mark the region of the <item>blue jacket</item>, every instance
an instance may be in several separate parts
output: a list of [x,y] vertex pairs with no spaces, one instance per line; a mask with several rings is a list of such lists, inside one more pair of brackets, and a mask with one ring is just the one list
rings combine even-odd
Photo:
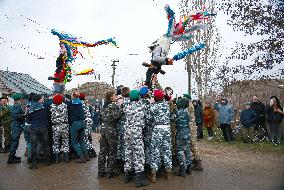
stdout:
[[35,102],[37,103],[32,103],[28,110],[27,123],[30,124],[31,124],[31,128],[43,127],[47,127],[49,123],[48,116],[48,112],[47,107],[43,107],[45,106],[41,103]]
[[241,114],[240,119],[241,122],[244,127],[248,128],[252,126],[255,120],[257,115],[256,114],[255,110],[249,109],[250,110],[244,109],[246,110],[242,110]]
[[10,111],[11,111],[11,116],[13,124],[18,125],[26,124],[25,123],[25,117],[24,113],[25,115],[23,108],[22,110],[22,105],[18,103],[15,103],[12,107]]
[[219,123],[222,124],[231,124],[232,118],[233,120],[234,112],[234,111],[231,105],[228,105],[227,103],[225,104],[216,104],[214,105],[214,109],[216,109],[218,111],[219,115]]
[[69,123],[71,123],[75,121],[84,121],[85,118],[82,103],[80,100],[81,99],[75,99],[71,100],[71,101],[67,103],[68,111],[68,117]]

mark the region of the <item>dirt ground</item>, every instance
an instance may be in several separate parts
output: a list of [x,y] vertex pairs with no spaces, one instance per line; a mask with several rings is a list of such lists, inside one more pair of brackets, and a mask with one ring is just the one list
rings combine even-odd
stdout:
[[[204,140],[198,142],[203,162],[204,172],[193,171],[193,174],[184,178],[182,177],[173,176],[172,180],[168,181],[162,178],[158,178],[158,182],[139,189],[154,190],[171,190],[169,189],[180,190],[186,189],[195,190],[228,190],[284,190],[284,154],[274,153],[264,153],[232,147],[223,142],[217,143],[209,143]],[[22,163],[6,165],[8,154],[0,154],[0,190],[14,190],[18,189],[25,190],[47,189],[74,190],[88,189],[115,190],[125,190],[136,189],[133,182],[128,184],[124,184],[122,175],[114,179],[97,179],[97,158],[93,159],[89,162],[85,164],[80,164],[73,161],[66,163],[54,164],[50,166],[40,165],[37,170],[29,170],[27,162],[23,156]],[[24,151],[24,147],[22,138],[17,156],[22,156]],[[94,142],[98,153],[98,134],[94,134]]]

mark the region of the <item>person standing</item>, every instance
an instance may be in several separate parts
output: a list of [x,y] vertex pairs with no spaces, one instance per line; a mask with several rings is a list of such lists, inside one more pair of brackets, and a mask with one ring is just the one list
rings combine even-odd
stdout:
[[[53,97],[53,104],[51,104],[50,108],[52,125],[53,139],[53,143],[52,148],[55,155],[55,159],[56,163],[59,163],[59,155],[61,148],[63,151],[64,161],[67,162],[69,161],[68,157],[69,149],[69,132],[68,117],[68,113],[67,106],[63,101],[63,96],[59,94],[58,94]],[[62,144],[60,148],[60,145],[60,137],[62,140]]]
[[255,120],[256,116],[256,114],[255,110],[251,109],[250,104],[250,102],[246,102],[245,104],[246,108],[245,110],[242,110],[241,114],[240,119],[242,126],[242,137],[244,142],[247,143],[253,143],[253,124]]
[[207,103],[206,101],[205,107],[203,111],[203,120],[206,130],[207,128],[208,136],[208,140],[211,140],[213,137],[213,131],[215,116],[215,112],[211,105],[209,101]]
[[199,150],[197,146],[197,128],[195,124],[195,116],[194,107],[191,101],[191,96],[188,94],[183,94],[183,97],[188,99],[188,108],[187,108],[190,115],[190,122],[189,124],[190,128],[190,132],[191,136],[189,143],[190,143],[190,147],[192,154],[193,159],[192,162],[192,170],[203,171],[203,168],[201,159]]
[[271,142],[275,145],[280,145],[281,138],[280,127],[280,123],[281,123],[284,116],[283,109],[280,104],[280,103],[279,99],[275,96],[271,96],[273,97],[270,97],[270,102],[268,108],[267,106],[266,114],[267,122],[271,132]]
[[27,123],[30,124],[31,146],[31,158],[32,164],[28,167],[31,169],[37,169],[37,147],[39,143],[41,143],[43,147],[43,152],[45,157],[46,165],[50,165],[50,149],[49,145],[48,124],[49,124],[48,117],[48,108],[43,106],[43,97],[40,95],[35,94],[32,98],[33,104],[29,107],[28,112],[27,119]]
[[203,138],[203,127],[202,129],[203,121],[203,112],[201,102],[199,100],[196,100],[192,101],[192,103],[194,106],[195,119],[195,123],[197,127],[197,138],[198,140]]
[[12,118],[11,129],[12,133],[11,134],[11,144],[10,151],[8,159],[7,164],[18,163],[22,162],[21,161],[21,157],[14,156],[16,155],[17,148],[18,150],[20,136],[23,130],[23,127],[25,123],[26,111],[23,110],[21,102],[22,100],[22,94],[20,93],[15,93],[11,96],[14,100],[14,104],[11,109],[11,114]]
[[250,109],[254,110],[256,114],[256,117],[254,121],[254,132],[259,134],[260,130],[264,130],[260,132],[264,134],[260,134],[263,135],[268,139],[269,137],[267,130],[266,123],[265,124],[266,116],[266,111],[265,113],[266,108],[264,104],[260,101],[259,100],[257,96],[253,96],[253,98],[251,104]]
[[124,165],[125,177],[125,181],[126,183],[130,182],[131,178],[131,172],[134,167],[135,173],[135,183],[136,187],[144,186],[148,185],[145,175],[144,171],[145,157],[143,137],[142,131],[145,126],[146,112],[146,107],[139,99],[139,91],[133,89],[129,94],[130,99],[130,103],[123,108],[126,120],[125,125],[125,161]]
[[214,110],[215,109],[218,111],[219,115],[219,119],[220,127],[223,133],[223,138],[224,136],[225,141],[230,142],[234,142],[233,132],[231,126],[231,122],[233,118],[234,114],[234,111],[232,106],[228,104],[228,101],[225,97],[221,98],[221,102],[220,102],[217,100],[214,106]]
[[81,100],[79,98],[79,93],[74,91],[72,100],[67,104],[68,108],[68,117],[70,128],[71,141],[71,145],[79,158],[79,163],[85,163],[90,160],[86,145],[84,141],[85,131],[85,127],[84,118],[85,120],[84,112]]
[[166,171],[165,175],[166,179],[171,179],[172,161],[172,155],[171,153],[172,149],[171,140],[170,115],[170,111],[169,104],[164,100],[164,94],[162,90],[155,90],[154,95],[155,103],[151,104],[149,112],[149,116],[148,120],[154,123],[151,139],[150,150],[150,156],[151,176],[150,178],[152,183],[156,183],[156,174],[158,170],[161,160],[161,156],[163,159]]
[[[0,153],[5,153],[9,152],[11,144],[11,114],[10,107],[8,104],[8,98],[6,97],[1,97],[0,100]],[[4,149],[2,146],[3,141],[2,136],[4,132]]]
[[[112,178],[118,175],[114,170],[114,166],[116,161],[117,146],[118,138],[117,121],[122,117],[123,113],[116,104],[116,96],[114,91],[110,91],[106,93],[105,98],[105,105],[101,112],[101,116],[102,124],[101,129],[100,146],[100,150],[98,158],[98,178],[106,177],[107,178]],[[106,163],[106,161],[107,156],[108,157],[108,161]],[[107,163],[107,168],[106,166]]]

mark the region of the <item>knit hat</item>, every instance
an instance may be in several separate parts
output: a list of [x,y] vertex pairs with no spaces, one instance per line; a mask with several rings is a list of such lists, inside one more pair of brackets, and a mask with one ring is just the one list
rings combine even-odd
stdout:
[[188,99],[191,100],[191,95],[189,94],[183,94],[183,97]]
[[130,94],[130,89],[127,87],[123,87],[121,91],[122,91],[122,96],[124,97],[128,96],[129,92]]
[[183,98],[177,101],[177,107],[178,109],[183,108],[184,109],[188,107],[188,102],[189,104],[188,100],[189,101],[187,98]]
[[147,93],[148,95],[148,87],[146,86],[142,86],[139,91],[139,93],[143,98]]
[[139,91],[137,90],[132,90],[129,94],[130,100],[133,101],[138,101],[139,99]]
[[245,102],[244,105],[246,106],[250,106],[252,104],[249,102]]
[[158,100],[163,100],[164,94],[162,90],[157,89],[156,91],[155,89],[153,94],[155,99]]
[[58,94],[54,96],[53,99],[53,103],[58,105],[62,103],[63,101],[63,96],[59,94]]
[[79,96],[80,101],[81,100],[85,100],[85,93],[80,93]]
[[12,94],[11,98],[12,98],[17,101],[17,100],[22,99],[22,93],[16,93]]
[[32,96],[32,100],[33,102],[37,102],[43,97],[41,95],[37,94],[36,94]]

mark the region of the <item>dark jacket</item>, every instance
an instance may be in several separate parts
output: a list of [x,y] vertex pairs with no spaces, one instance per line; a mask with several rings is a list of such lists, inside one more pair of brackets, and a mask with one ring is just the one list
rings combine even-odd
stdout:
[[248,128],[252,126],[253,125],[256,118],[256,114],[255,110],[249,109],[250,110],[244,109],[246,110],[242,110],[240,118],[240,120],[242,124],[245,128]]
[[203,121],[203,112],[202,108],[198,105],[194,106],[195,117],[195,121],[196,125],[202,125]]
[[[283,116],[281,113],[277,112],[275,112],[273,107],[269,106],[268,106],[266,110],[266,118],[268,123],[273,124],[279,125],[282,122]],[[283,110],[281,106],[279,109]]]
[[71,101],[67,103],[68,113],[68,119],[70,124],[74,122],[75,121],[84,121],[85,118],[82,103],[80,100],[81,99],[75,99],[71,100]]
[[256,114],[256,116],[255,123],[259,124],[264,122],[265,120],[265,106],[262,102],[258,101],[257,102],[253,102],[251,103],[251,107],[250,109],[254,110]]
[[47,127],[49,123],[48,116],[48,112],[47,107],[44,107],[42,103],[40,103],[36,102],[31,105],[28,110],[27,120],[26,120],[28,124],[31,124],[31,128],[43,127]]

